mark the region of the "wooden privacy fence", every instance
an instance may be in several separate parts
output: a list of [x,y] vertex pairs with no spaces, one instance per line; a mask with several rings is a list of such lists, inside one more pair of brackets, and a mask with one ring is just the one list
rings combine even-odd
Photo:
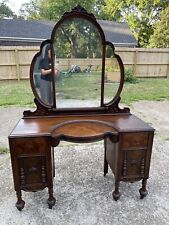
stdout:
[[124,49],[120,48],[122,49],[117,49],[117,54],[119,54],[122,59],[126,69],[126,67],[132,67],[133,69],[134,75],[137,77],[162,77],[169,78],[169,48],[162,49],[162,48],[147,49],[145,48],[126,48]]
[[[160,77],[169,78],[169,49],[154,49],[132,48],[116,48],[116,54],[120,55],[124,64],[125,69],[129,67],[133,67],[133,72],[136,77]],[[30,64],[33,57],[39,50],[39,47],[13,47],[0,47],[0,80],[14,80],[27,79],[29,78]],[[87,60],[81,59],[77,59],[73,62],[76,62],[76,60],[80,60],[83,64],[82,69],[86,67],[90,64],[94,66],[98,65],[98,62],[102,62],[98,59],[85,59]],[[59,65],[64,65],[66,59],[59,60]]]
[[19,80],[22,79],[26,79],[29,77],[30,65],[31,62],[34,55],[39,51],[39,47],[19,47],[17,46],[13,47],[9,46],[10,47],[0,47],[0,80],[6,80],[11,79],[11,80],[15,79]]

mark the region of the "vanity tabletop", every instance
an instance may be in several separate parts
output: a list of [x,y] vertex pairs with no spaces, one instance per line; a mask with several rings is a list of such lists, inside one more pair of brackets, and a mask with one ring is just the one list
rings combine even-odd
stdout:
[[60,116],[60,115],[52,117],[44,117],[28,118],[20,119],[14,128],[9,136],[10,138],[14,137],[35,136],[50,136],[53,130],[61,130],[67,132],[79,132],[84,133],[90,130],[101,132],[103,129],[103,132],[141,132],[155,131],[151,126],[132,114],[98,114],[92,114],[88,115],[86,114],[84,115],[68,115]]

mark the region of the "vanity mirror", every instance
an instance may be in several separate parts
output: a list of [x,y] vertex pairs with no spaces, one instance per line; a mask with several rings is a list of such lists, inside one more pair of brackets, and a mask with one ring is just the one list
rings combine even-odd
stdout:
[[[106,41],[104,33],[102,29],[93,14],[89,14],[86,10],[79,6],[69,13],[65,13],[59,22],[55,25],[51,35],[51,39],[44,41],[41,45],[40,52],[36,54],[31,64],[30,77],[32,89],[35,96],[35,102],[37,106],[37,110],[34,112],[25,111],[24,116],[53,115],[60,113],[81,112],[86,111],[99,113],[122,112],[129,112],[128,108],[121,110],[118,106],[120,99],[120,94],[122,90],[124,79],[124,71],[123,64],[119,56],[115,54],[114,47],[112,43]],[[50,63],[45,65],[50,72],[44,72],[45,75],[42,74],[42,67],[43,61]],[[51,52],[47,52],[49,48]]]

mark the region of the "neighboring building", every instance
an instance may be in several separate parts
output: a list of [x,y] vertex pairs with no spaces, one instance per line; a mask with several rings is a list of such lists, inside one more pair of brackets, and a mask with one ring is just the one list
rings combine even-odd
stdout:
[[138,45],[138,43],[134,36],[130,30],[128,24],[124,22],[115,22],[104,20],[98,20],[98,22],[102,28],[105,34],[106,40],[111,42],[115,45],[113,46],[122,47],[137,47]]
[[[40,45],[41,42],[47,39],[50,39],[51,32],[55,24],[55,23],[51,21],[35,20],[12,19],[0,19],[0,46],[35,46]],[[136,47],[138,43],[137,42],[130,30],[127,24],[128,23],[122,23],[103,20],[98,20],[98,22],[102,28],[105,34],[106,40],[112,42],[115,46],[120,47]]]

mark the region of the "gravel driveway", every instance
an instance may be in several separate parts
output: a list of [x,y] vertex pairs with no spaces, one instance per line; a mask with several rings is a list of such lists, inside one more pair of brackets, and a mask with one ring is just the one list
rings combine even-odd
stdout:
[[[120,189],[122,194],[119,201],[112,200],[112,191],[114,187],[114,179],[110,169],[107,176],[103,178],[103,142],[91,144],[78,144],[62,143],[59,147],[55,149],[56,171],[56,176],[54,182],[54,195],[56,198],[56,204],[52,210],[48,209],[46,202],[48,195],[46,189],[40,192],[31,193],[23,192],[23,198],[26,202],[25,208],[20,213],[15,207],[16,198],[13,186],[10,158],[9,154],[0,155],[0,225],[95,225],[161,225],[165,225],[169,224],[169,181],[168,177],[169,165],[169,156],[168,152],[169,148],[169,101],[160,102],[142,101],[134,103],[130,108],[132,112],[153,126],[156,130],[153,149],[150,174],[147,187],[149,192],[148,196],[144,199],[140,200],[138,191],[141,186],[141,182],[129,183],[121,182]],[[7,136],[18,120],[22,116],[23,108],[0,108],[0,146],[8,146]]]

